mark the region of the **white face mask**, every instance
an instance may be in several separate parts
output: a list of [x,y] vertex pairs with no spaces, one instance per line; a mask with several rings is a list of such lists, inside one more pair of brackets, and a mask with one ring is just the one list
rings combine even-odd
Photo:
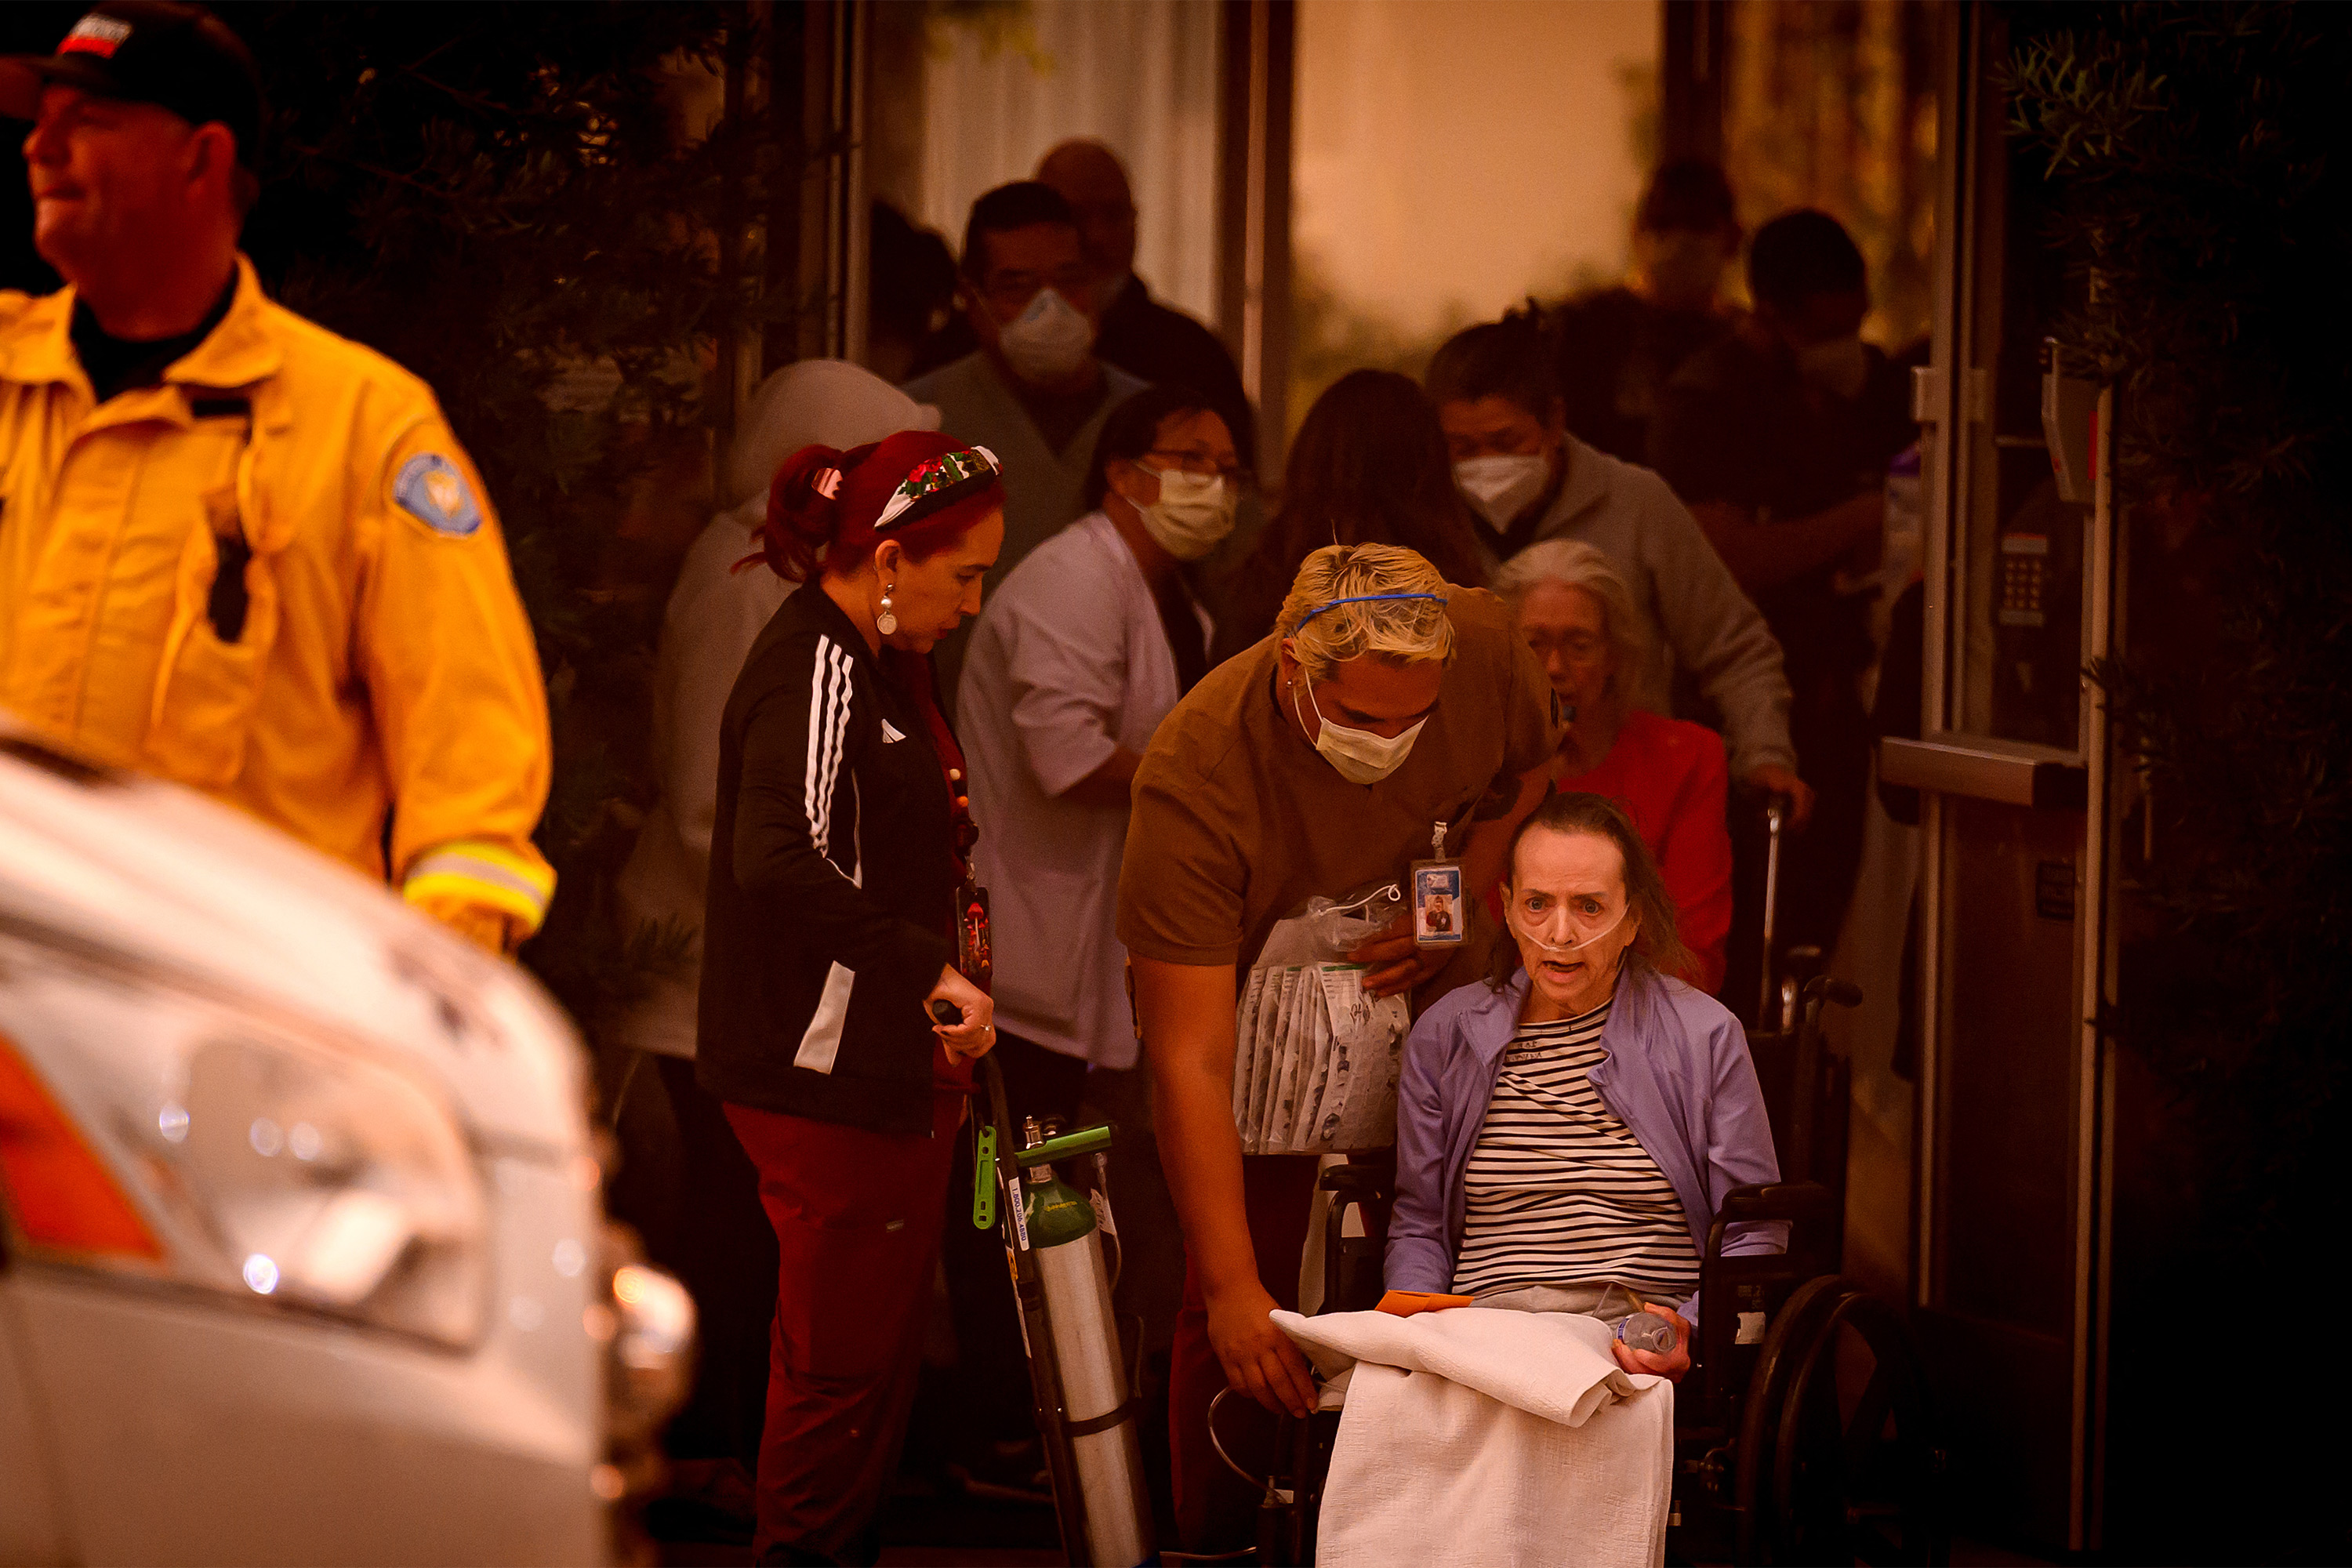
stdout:
[[1138,464],[1159,480],[1160,495],[1158,501],[1139,509],[1147,533],[1171,556],[1180,561],[1194,561],[1208,555],[1233,530],[1238,497],[1222,475],[1198,475],[1177,470],[1161,471]]
[[1796,360],[1800,377],[1809,384],[1848,401],[1859,395],[1867,380],[1870,367],[1865,347],[1857,333],[1797,350]]
[[[1382,737],[1367,731],[1337,725],[1321,715],[1309,687],[1308,697],[1320,728],[1314,743],[1318,753],[1349,782],[1367,785],[1381,782],[1402,765],[1427,721],[1425,717],[1396,737]],[[1304,715],[1297,708],[1297,680],[1290,688],[1295,712],[1305,728]]]
[[1488,524],[1499,532],[1540,496],[1549,477],[1549,462],[1547,455],[1486,455],[1456,462],[1453,469],[1457,487]]
[[1052,384],[1068,378],[1082,365],[1095,341],[1094,323],[1054,289],[1041,289],[1014,320],[999,326],[999,344],[1016,376],[1032,384]]

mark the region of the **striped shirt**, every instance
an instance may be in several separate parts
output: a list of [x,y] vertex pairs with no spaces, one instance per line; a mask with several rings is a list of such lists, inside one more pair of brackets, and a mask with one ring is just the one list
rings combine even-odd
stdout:
[[1589,1072],[1608,1055],[1601,1043],[1609,1005],[1574,1018],[1520,1026],[1507,1047],[1485,1119],[1466,1165],[1464,1231],[1452,1286],[1455,1293],[1477,1295],[1528,1286],[1615,1279],[1662,1296],[1686,1296],[1699,1286],[1699,1264],[1678,1196],[1659,1166],[1590,1083]]

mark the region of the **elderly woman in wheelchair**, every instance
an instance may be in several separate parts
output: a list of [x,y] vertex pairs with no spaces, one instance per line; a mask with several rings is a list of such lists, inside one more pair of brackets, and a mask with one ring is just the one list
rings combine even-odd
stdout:
[[[1455,990],[1423,1015],[1406,1045],[1399,1094],[1395,1200],[1385,1247],[1386,1313],[1469,1307],[1402,1323],[1379,1312],[1280,1320],[1327,1376],[1350,1378],[1321,1497],[1320,1561],[1635,1563],[1660,1560],[1670,1506],[1675,1384],[1690,1369],[1708,1229],[1732,1189],[1779,1176],[1767,1110],[1741,1027],[1723,1006],[1673,977],[1686,959],[1659,870],[1624,812],[1593,794],[1562,794],[1545,801],[1515,838],[1504,892],[1510,935],[1489,982]],[[1780,1250],[1780,1226],[1732,1225],[1717,1256]]]
[[[1587,1313],[1615,1326],[1646,1310],[1673,1327],[1671,1350],[1611,1346],[1622,1369],[1679,1379],[1687,1369],[1706,1228],[1732,1188],[1779,1177],[1767,1112],[1740,1026],[1722,1005],[1673,978],[1685,960],[1660,872],[1626,815],[1597,795],[1555,795],[1523,825],[1511,850],[1505,917],[1517,950],[1499,947],[1494,979],[1450,994],[1421,1018],[1407,1045],[1400,1090],[1396,1203],[1387,1239],[1385,1280],[1390,1289],[1473,1297],[1477,1306]],[[1778,1250],[1777,1227],[1757,1226],[1726,1238],[1725,1254]]]

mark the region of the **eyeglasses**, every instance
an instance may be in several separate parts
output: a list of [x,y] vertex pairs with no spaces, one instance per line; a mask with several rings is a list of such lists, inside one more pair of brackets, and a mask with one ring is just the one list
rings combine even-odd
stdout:
[[1526,639],[1528,647],[1542,660],[1557,653],[1572,664],[1591,665],[1601,662],[1607,658],[1610,649],[1607,638],[1595,634],[1580,632],[1558,638],[1540,634],[1528,634]]
[[1211,454],[1196,450],[1152,448],[1145,456],[1160,460],[1160,466],[1193,475],[1221,477],[1231,488],[1241,489],[1252,483],[1255,476],[1240,466],[1221,466]]
[[982,285],[982,295],[1000,318],[1009,319],[1022,311],[1039,292],[1049,288],[1060,292],[1067,301],[1082,309],[1087,304],[1086,292],[1092,277],[1082,265],[1043,272],[1005,269],[992,273]]

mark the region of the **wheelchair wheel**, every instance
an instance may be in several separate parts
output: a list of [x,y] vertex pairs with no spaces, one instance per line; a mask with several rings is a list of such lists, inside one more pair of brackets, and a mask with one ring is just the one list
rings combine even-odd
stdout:
[[1732,1559],[1742,1565],[1769,1562],[1769,1487],[1774,1469],[1769,1459],[1777,1435],[1778,1416],[1805,1352],[1819,1335],[1821,1324],[1850,1283],[1835,1276],[1822,1274],[1800,1286],[1780,1308],[1759,1352],[1739,1406],[1738,1439],[1731,1448],[1731,1500],[1736,1527]]
[[1943,1489],[1944,1462],[1927,1386],[1895,1311],[1847,1279],[1827,1276],[1807,1283],[1785,1307],[1756,1369],[1738,1456],[1741,1561],[1781,1563],[1946,1563],[1948,1560],[1948,1529]]

